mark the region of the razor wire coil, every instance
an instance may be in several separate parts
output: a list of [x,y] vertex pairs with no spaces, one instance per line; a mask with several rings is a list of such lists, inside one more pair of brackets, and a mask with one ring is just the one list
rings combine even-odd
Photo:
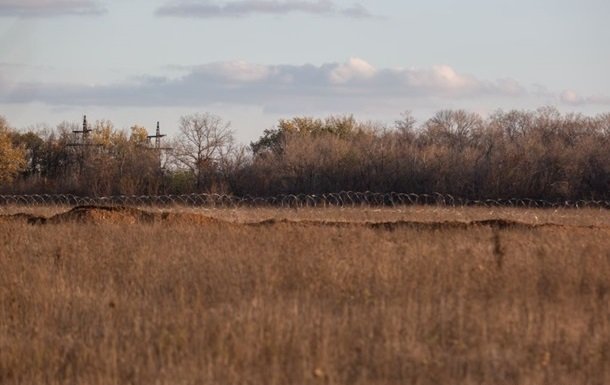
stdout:
[[550,200],[526,198],[494,199],[468,199],[436,192],[425,194],[395,192],[383,193],[367,191],[341,191],[333,193],[313,194],[282,194],[265,197],[248,195],[240,196],[212,193],[202,193],[159,195],[80,196],[71,194],[0,195],[0,206],[78,206],[89,205],[112,206],[186,206],[210,208],[271,207],[294,208],[321,207],[361,207],[365,206],[382,207],[394,207],[412,205],[431,205],[443,207],[460,207],[469,206],[492,207],[549,208],[585,208],[610,209],[610,200]]

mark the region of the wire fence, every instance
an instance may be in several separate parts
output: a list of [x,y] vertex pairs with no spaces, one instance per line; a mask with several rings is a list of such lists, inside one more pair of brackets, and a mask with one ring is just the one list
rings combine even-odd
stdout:
[[241,196],[202,193],[198,194],[168,195],[126,195],[91,197],[68,194],[1,195],[0,196],[0,206],[78,206],[87,205],[110,206],[139,206],[162,207],[180,206],[210,208],[271,207],[291,208],[324,207],[364,207],[368,206],[393,207],[412,205],[430,205],[451,207],[464,206],[536,208],[583,208],[610,209],[610,200],[578,200],[572,201],[562,200],[552,201],[540,199],[521,198],[472,200],[439,193],[424,194],[389,192],[391,193],[341,191],[336,193],[316,194],[283,194],[269,197]]

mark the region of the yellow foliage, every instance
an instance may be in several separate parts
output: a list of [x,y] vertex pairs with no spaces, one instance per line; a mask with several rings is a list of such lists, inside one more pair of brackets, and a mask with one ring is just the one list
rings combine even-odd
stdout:
[[146,144],[148,141],[148,133],[145,127],[137,125],[135,125],[131,127],[131,134],[129,140],[131,142],[137,144]]
[[96,122],[92,137],[93,143],[107,147],[121,143],[127,141],[124,133],[115,129],[113,123],[108,120],[100,120]]
[[18,173],[24,169],[26,165],[25,153],[24,149],[13,145],[4,119],[0,120],[0,183],[10,183]]

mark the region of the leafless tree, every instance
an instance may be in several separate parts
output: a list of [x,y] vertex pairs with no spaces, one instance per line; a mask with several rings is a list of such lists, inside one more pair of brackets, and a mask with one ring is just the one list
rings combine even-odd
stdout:
[[234,142],[233,132],[229,122],[225,122],[219,116],[208,113],[196,113],[180,117],[179,135],[173,146],[173,157],[177,165],[187,169],[192,172],[195,178],[197,190],[203,187],[205,177],[214,175],[219,165],[223,163],[227,154],[227,149],[231,148]]
[[413,142],[416,136],[415,129],[416,131],[417,120],[413,116],[411,111],[407,110],[401,114],[401,119],[395,121],[394,124],[397,133],[396,137],[401,144],[404,144]]
[[480,130],[483,124],[483,120],[478,114],[469,112],[462,110],[441,110],[425,123],[424,128],[426,134],[431,140],[456,145],[462,148],[476,132]]

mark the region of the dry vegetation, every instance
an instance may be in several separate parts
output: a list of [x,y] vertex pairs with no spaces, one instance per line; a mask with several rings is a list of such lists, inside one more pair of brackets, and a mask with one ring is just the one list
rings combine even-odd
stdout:
[[[610,383],[610,212],[595,210],[442,209],[414,207],[400,210],[220,210],[207,213],[223,220],[177,219],[178,214],[144,213],[131,209],[112,211],[90,209],[83,214],[60,214],[43,225],[27,224],[25,216],[0,220],[0,383],[5,384],[510,384],[605,384]],[[374,226],[370,223],[398,221],[410,226]],[[454,224],[501,218],[507,221]],[[417,225],[421,222],[445,224],[437,227]]]

